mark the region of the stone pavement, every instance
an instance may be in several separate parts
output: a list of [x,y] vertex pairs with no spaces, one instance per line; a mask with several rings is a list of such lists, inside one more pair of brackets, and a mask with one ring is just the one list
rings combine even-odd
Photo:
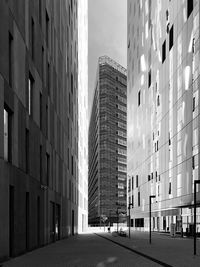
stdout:
[[149,232],[143,232],[131,231],[131,238],[125,237],[115,236],[114,234],[103,232],[98,234],[105,238],[109,239],[113,241],[128,247],[140,253],[140,252],[147,256],[151,257],[158,260],[171,266],[190,267],[200,266],[200,240],[197,238],[197,254],[195,257],[193,254],[193,239],[191,238],[171,237],[170,235],[159,233],[152,233],[152,242],[153,243],[149,244]]
[[[114,267],[112,266],[121,267],[130,267],[134,266],[145,267],[155,267],[160,265],[156,263],[138,255],[114,243],[96,235],[97,234],[83,234],[78,236],[70,237],[39,249],[35,250],[23,255],[10,260],[2,264],[3,267],[49,267],[53,266],[58,267]],[[113,236],[104,233],[104,237]]]

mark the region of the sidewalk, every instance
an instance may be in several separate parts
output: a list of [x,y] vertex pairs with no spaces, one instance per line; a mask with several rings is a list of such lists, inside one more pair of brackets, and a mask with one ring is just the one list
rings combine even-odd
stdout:
[[200,240],[197,238],[197,254],[195,257],[193,254],[193,239],[184,238],[178,237],[172,237],[168,235],[160,233],[152,232],[152,242],[153,243],[149,244],[149,232],[141,232],[131,231],[131,238],[125,237],[115,236],[111,233],[97,233],[105,238],[109,239],[114,242],[121,244],[130,248],[136,251],[144,254],[167,264],[173,266],[187,267],[191,267],[200,266]]

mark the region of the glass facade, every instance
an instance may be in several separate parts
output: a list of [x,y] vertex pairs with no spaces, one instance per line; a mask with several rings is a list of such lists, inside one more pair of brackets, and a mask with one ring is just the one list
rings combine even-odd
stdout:
[[[149,227],[149,195],[157,196],[152,202],[152,225],[155,230],[169,231],[171,223],[175,223],[177,231],[189,232],[193,221],[193,200],[194,180],[198,179],[199,153],[199,128],[198,124],[199,108],[199,7],[199,1],[188,1],[184,0],[178,1],[134,1],[128,0],[128,105],[128,176],[130,181],[138,176],[138,187],[134,184],[129,193],[129,199],[134,199],[134,207],[131,211],[131,217],[135,223],[137,218],[144,218],[144,229]],[[140,200],[137,198],[140,191]],[[196,227],[200,227],[199,222]]]

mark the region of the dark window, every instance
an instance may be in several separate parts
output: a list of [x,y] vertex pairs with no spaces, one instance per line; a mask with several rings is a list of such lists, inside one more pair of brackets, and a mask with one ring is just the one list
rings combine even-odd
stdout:
[[9,83],[10,87],[12,87],[13,73],[13,37],[9,31]]
[[169,49],[170,51],[173,45],[173,24],[172,26],[169,33]]
[[26,173],[29,173],[29,131],[30,130],[26,129],[25,136],[25,150],[26,154],[25,152],[26,160]]
[[34,59],[34,41],[35,43],[34,36],[34,21],[32,17],[31,22],[31,51],[32,59]]
[[138,175],[136,175],[136,189],[138,186]]
[[9,108],[5,107],[4,108],[4,160],[11,162],[12,160],[12,113]]
[[49,186],[50,178],[50,157],[48,153],[46,153],[46,181],[48,186]]
[[42,131],[42,93],[40,93],[40,128]]
[[134,177],[132,175],[132,189],[134,189]]
[[46,135],[48,139],[48,132],[49,128],[48,130],[49,126],[49,121],[48,108],[48,103],[46,106]]
[[192,169],[195,169],[195,158],[196,157],[192,156]]
[[42,183],[42,145],[40,145],[40,183]]
[[49,17],[47,11],[46,12],[46,42],[48,48],[49,42]]
[[187,17],[188,19],[193,10],[193,0],[187,0]]
[[140,205],[140,192],[138,192],[138,208]]
[[148,181],[150,181],[151,177],[152,176],[148,175]]
[[169,194],[171,194],[171,182],[169,182]]
[[195,110],[195,97],[193,97],[193,113]]
[[44,48],[42,45],[42,67],[41,65],[42,69],[42,78],[44,82],[44,72],[45,74],[44,70],[45,66],[44,65],[45,60],[44,62]]
[[166,57],[166,40],[165,40],[162,46],[162,63],[165,61]]
[[73,175],[74,172],[73,171],[74,167],[73,156],[71,156],[71,174]]
[[50,73],[50,65],[48,61],[47,66],[47,86],[48,94],[50,94],[50,76],[51,78]]
[[33,92],[34,84],[34,80],[31,74],[29,73],[28,85],[27,100],[26,100],[27,102],[27,106],[29,115],[32,115],[33,109]]
[[134,195],[132,195],[132,207],[134,207]]
[[39,22],[41,26],[42,23],[42,0],[39,0]]
[[157,106],[160,106],[160,98],[158,94],[157,99]]
[[148,77],[148,87],[152,86],[151,85],[151,70],[149,70]]
[[151,173],[151,179],[153,179],[153,173]]
[[141,91],[139,91],[138,94],[138,106],[140,106],[141,100]]
[[73,75],[71,73],[71,91],[73,95]]

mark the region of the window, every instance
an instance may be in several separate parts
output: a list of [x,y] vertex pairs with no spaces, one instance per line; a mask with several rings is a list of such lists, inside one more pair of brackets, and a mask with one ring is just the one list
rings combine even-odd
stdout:
[[71,92],[73,95],[73,75],[71,73]]
[[188,19],[193,10],[193,0],[187,0],[187,17]]
[[166,40],[165,40],[162,46],[162,62],[163,64],[166,58]]
[[11,118],[11,113],[9,109],[8,108],[4,108],[4,160],[11,162],[12,158],[12,135]]
[[138,175],[136,175],[136,188],[138,188]]
[[134,177],[132,175],[132,191],[134,188]]
[[45,63],[44,58],[44,48],[42,45],[42,78],[44,82],[44,72],[45,74],[44,70],[45,66],[44,68],[44,61]]
[[9,83],[10,87],[12,87],[13,73],[13,37],[9,31]]
[[74,165],[74,161],[73,163],[74,160],[72,155],[71,157],[71,172],[72,176],[74,172],[73,173]]
[[48,133],[49,124],[48,120],[49,122],[48,108],[48,103],[46,106],[46,135],[48,139]]
[[47,11],[46,12],[46,42],[48,48],[49,42],[49,17]]
[[50,94],[50,76],[51,78],[50,73],[50,65],[48,61],[47,66],[47,86],[48,94]]
[[152,86],[151,85],[151,70],[149,70],[148,77],[148,87]]
[[42,131],[42,95],[40,92],[40,128]]
[[39,0],[39,22],[41,26],[42,23],[42,0]]
[[138,192],[138,208],[140,205],[140,192]]
[[30,35],[31,39],[31,51],[32,59],[34,59],[34,41],[35,43],[34,36],[34,21],[32,17],[31,22],[31,37]]
[[33,103],[33,94],[34,80],[31,74],[29,72],[28,87],[27,101],[28,113],[30,115],[32,115],[33,109],[32,111],[33,107],[32,108],[33,104],[32,106]]
[[42,145],[40,145],[40,183],[42,183]]
[[195,158],[196,157],[192,156],[192,169],[195,169]]
[[151,177],[152,176],[148,175],[148,181],[150,181]]
[[169,182],[169,196],[171,193],[171,182]]
[[169,32],[169,51],[170,51],[173,45],[173,24]]
[[26,129],[25,136],[25,152],[26,160],[25,158],[26,164],[26,173],[29,173],[29,131],[30,130]]
[[138,106],[140,106],[141,100],[141,91],[139,91],[138,94]]
[[48,186],[49,186],[50,178],[50,157],[48,153],[46,153],[46,181]]
[[157,99],[157,106],[160,106],[160,96],[158,94]]
[[195,110],[195,97],[193,97],[193,113]]

